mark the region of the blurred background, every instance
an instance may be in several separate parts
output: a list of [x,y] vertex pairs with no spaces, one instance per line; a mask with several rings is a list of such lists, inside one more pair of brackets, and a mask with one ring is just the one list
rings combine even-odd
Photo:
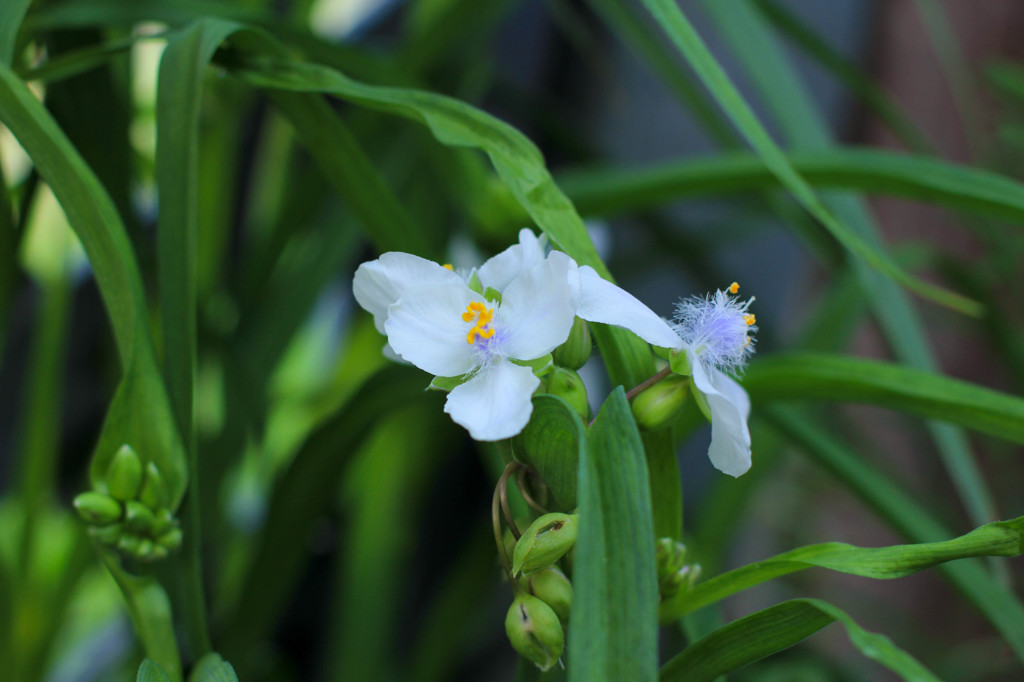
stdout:
[[[379,337],[351,299],[351,272],[380,251],[355,229],[355,219],[267,97],[210,68],[202,103],[198,424],[201,455],[211,468],[204,519],[206,570],[215,637],[244,680],[512,680],[516,662],[501,627],[509,596],[499,579],[487,522],[498,457],[439,416],[439,398],[433,394],[382,422],[338,466],[327,505],[314,510],[295,544],[302,560],[258,607],[260,544],[277,482],[374,369],[383,365]],[[293,42],[297,50],[365,82],[426,88],[471,102],[517,127],[539,146],[559,183],[574,197],[619,284],[667,317],[677,300],[740,282],[758,318],[758,353],[805,349],[929,364],[928,351],[892,343],[838,247],[782,192],[771,188],[698,192],[681,199],[589,211],[595,171],[630,172],[747,148],[644,13],[631,4],[597,0],[348,0],[141,2],[132,12],[87,14],[92,2],[34,3],[22,60],[27,70],[97,44],[125,44],[96,68],[36,83],[49,108],[107,187],[125,221],[152,293],[155,280],[156,193],[154,180],[156,76],[165,30],[203,13],[255,21]],[[783,148],[808,155],[838,145],[881,147],[985,167],[1020,179],[1024,166],[1023,4],[1012,0],[683,0],[680,5]],[[0,160],[22,224],[16,268],[8,270],[0,353],[0,524],[0,549],[14,564],[26,509],[39,513],[38,589],[52,600],[14,618],[16,645],[36,658],[34,678],[65,682],[134,678],[136,645],[118,594],[66,509],[86,479],[88,460],[119,374],[110,329],[90,271],[54,200],[6,129],[0,129]],[[877,228],[899,263],[991,305],[980,321],[913,300],[935,367],[948,375],[1019,395],[1024,385],[1024,353],[1014,343],[1024,325],[1021,235],[998,223],[907,200],[871,199],[831,190],[826,195]],[[870,546],[907,540],[816,463],[786,445],[778,430],[754,421],[754,469],[742,479],[725,481],[707,462],[708,426],[679,441],[690,548],[709,574],[805,544],[835,540]],[[887,582],[813,571],[759,587],[724,603],[725,620],[794,596],[822,596],[846,610],[866,629],[885,633],[949,680],[1020,680],[1012,655],[986,622],[935,571]],[[434,258],[470,264],[508,246],[525,222],[507,210],[479,156],[440,148],[420,127],[337,102],[335,106],[422,227]],[[974,526],[924,424],[879,408],[845,407],[815,412],[817,418],[960,534]],[[888,680],[833,628],[735,678],[759,680]],[[1000,519],[1024,514],[1019,449],[985,437],[962,442],[977,457]],[[727,19],[739,4],[757,11],[791,69],[783,79],[741,22]],[[608,389],[597,359],[586,374],[593,404],[600,404]],[[32,476],[54,482],[43,503],[26,500]],[[1018,560],[997,570],[1010,585],[1021,577]]]

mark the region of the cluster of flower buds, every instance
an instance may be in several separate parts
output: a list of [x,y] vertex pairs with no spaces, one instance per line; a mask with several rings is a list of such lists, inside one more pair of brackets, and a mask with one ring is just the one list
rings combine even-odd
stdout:
[[699,564],[686,564],[686,549],[685,545],[670,538],[660,538],[656,544],[656,562],[660,596],[662,601],[672,598],[681,590],[690,589],[699,577],[701,568]]
[[143,561],[160,560],[181,545],[182,532],[171,510],[167,508],[165,487],[159,470],[152,461],[144,465],[138,454],[126,443],[116,453],[98,490],[81,493],[74,499],[73,504],[81,518],[89,524],[88,531],[93,538],[120,551],[124,554]]
[[541,391],[564,399],[584,420],[588,419],[589,413],[588,394],[584,383],[577,372],[589,359],[592,349],[592,340],[587,322],[576,316],[568,340],[553,351],[552,355],[554,364],[547,375]]
[[563,651],[573,591],[569,579],[555,564],[573,548],[577,533],[577,516],[568,514],[550,513],[538,518],[531,524],[516,543],[513,553],[513,576],[520,576],[514,601],[506,616],[506,632],[513,647],[519,654],[535,663],[543,671],[550,669],[559,659]]

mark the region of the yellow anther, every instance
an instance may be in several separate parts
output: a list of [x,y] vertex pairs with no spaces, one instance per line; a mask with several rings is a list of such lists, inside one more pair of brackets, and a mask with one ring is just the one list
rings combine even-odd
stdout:
[[744,315],[744,320],[747,325],[750,326],[754,325],[756,322],[756,318],[754,314],[748,314],[750,313]]
[[443,264],[442,268],[443,267],[448,270],[453,271],[454,269],[452,264]]
[[493,308],[489,309],[484,304],[477,302],[472,302],[467,307],[466,312],[462,313],[462,319],[466,322],[471,322],[475,319],[476,321],[474,325],[469,331],[466,338],[468,344],[474,343],[478,336],[487,340],[494,335],[495,331],[486,327],[491,321],[494,313]]
[[737,294],[740,287],[739,283],[734,281],[730,285],[728,288],[728,292],[732,294]]

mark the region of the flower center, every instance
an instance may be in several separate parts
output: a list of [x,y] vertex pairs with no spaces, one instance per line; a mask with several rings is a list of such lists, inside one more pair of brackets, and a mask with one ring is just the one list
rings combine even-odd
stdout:
[[477,302],[472,302],[467,307],[466,312],[462,313],[462,319],[466,322],[474,322],[474,326],[469,331],[466,338],[468,344],[473,344],[477,338],[490,339],[496,331],[488,326],[493,316],[493,308],[487,308],[484,304]]

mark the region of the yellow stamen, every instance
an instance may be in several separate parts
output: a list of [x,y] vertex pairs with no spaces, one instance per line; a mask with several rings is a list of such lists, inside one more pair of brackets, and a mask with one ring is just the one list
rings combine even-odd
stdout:
[[756,318],[754,314],[748,314],[750,313],[744,315],[744,320],[747,325],[750,326],[754,325],[756,322]]
[[442,268],[443,267],[448,270],[453,271],[454,269],[452,264],[443,264]]
[[467,307],[466,312],[462,313],[462,319],[466,322],[472,322],[476,319],[474,326],[468,331],[466,339],[468,344],[474,343],[477,338],[490,339],[494,334],[496,330],[487,328],[487,325],[491,322],[494,313],[493,308],[489,309],[484,304],[477,302],[472,302]]
[[740,287],[739,283],[734,281],[728,288],[728,292],[732,294],[737,294]]

